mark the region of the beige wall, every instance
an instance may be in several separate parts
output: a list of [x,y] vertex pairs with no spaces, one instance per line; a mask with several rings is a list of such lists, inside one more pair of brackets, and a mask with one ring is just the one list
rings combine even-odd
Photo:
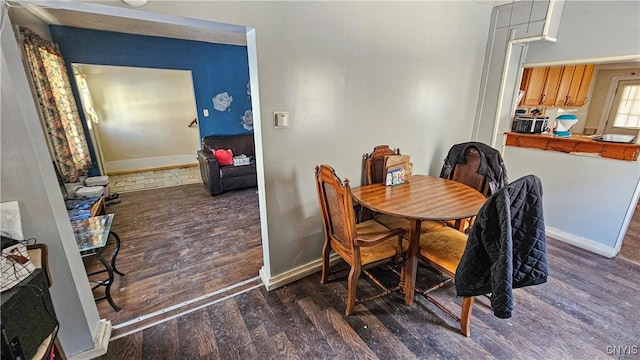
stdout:
[[629,76],[633,73],[636,75],[640,74],[640,64],[635,63],[635,68],[628,64],[628,68],[622,69],[609,69],[605,68],[598,71],[594,80],[595,84],[591,97],[588,115],[586,120],[585,127],[598,129],[603,112],[609,110],[604,108],[613,78],[618,77]]
[[199,148],[198,127],[186,127],[197,116],[191,71],[96,65],[82,65],[100,123],[95,124],[107,172],[128,171],[175,165],[192,164],[196,163],[195,151]]

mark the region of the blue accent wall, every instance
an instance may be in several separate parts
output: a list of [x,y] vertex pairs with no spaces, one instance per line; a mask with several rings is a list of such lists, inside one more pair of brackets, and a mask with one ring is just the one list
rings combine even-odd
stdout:
[[[248,59],[246,46],[228,45],[151,36],[145,36],[51,25],[50,30],[54,42],[58,44],[67,64],[69,73],[72,74],[70,64],[75,63],[188,70],[192,73],[196,101],[200,136],[227,134],[252,133],[252,121],[243,123],[244,112],[251,109],[251,102],[247,90],[249,80]],[[233,99],[229,107],[223,111],[214,110],[213,99],[217,94],[228,93]],[[203,109],[208,109],[209,117],[203,117]]]

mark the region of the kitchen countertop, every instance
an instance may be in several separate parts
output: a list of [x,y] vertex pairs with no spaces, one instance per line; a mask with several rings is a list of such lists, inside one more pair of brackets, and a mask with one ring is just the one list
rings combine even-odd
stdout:
[[559,137],[549,134],[526,134],[509,132],[504,134],[506,135],[506,145],[511,146],[528,148],[577,154],[586,154],[606,158],[630,161],[637,161],[640,150],[640,145],[633,143],[620,143],[596,141],[590,136],[573,134],[569,137]]

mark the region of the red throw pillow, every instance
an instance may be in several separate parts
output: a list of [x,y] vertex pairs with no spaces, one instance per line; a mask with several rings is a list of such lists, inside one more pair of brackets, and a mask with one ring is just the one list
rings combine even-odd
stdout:
[[233,165],[233,154],[231,149],[219,149],[213,151],[213,155],[216,157],[219,164],[224,166],[229,165]]

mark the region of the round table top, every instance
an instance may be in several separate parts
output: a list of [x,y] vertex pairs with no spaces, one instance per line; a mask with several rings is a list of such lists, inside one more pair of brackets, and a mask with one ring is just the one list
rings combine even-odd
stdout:
[[354,200],[364,206],[377,212],[401,217],[409,219],[432,220],[453,220],[475,216],[486,200],[484,195],[470,186],[451,180],[425,175],[413,175],[402,184],[391,186],[386,186],[380,183],[363,186],[351,189]]

